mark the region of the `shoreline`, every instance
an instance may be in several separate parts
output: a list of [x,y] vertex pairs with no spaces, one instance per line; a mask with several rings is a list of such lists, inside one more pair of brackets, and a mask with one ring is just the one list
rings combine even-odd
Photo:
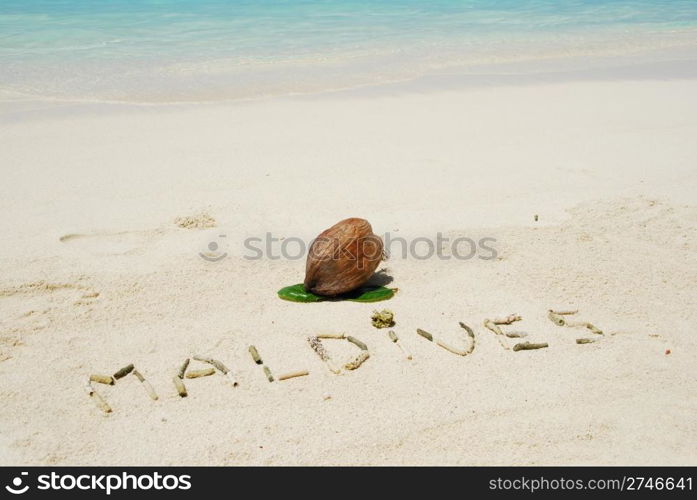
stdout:
[[366,81],[346,86],[275,92],[270,94],[230,96],[222,93],[204,98],[161,97],[156,100],[146,100],[134,98],[113,99],[46,96],[27,94],[14,90],[0,88],[0,119],[3,112],[2,108],[29,102],[51,103],[58,105],[80,105],[173,106],[229,104],[282,99],[347,96],[389,95],[396,92],[436,92],[500,86],[558,83],[580,81],[595,81],[697,79],[697,44],[690,43],[666,48],[653,48],[608,55],[589,54],[560,57],[549,57],[482,63],[450,64],[440,69],[432,69],[407,75],[387,77],[374,74],[373,81]]

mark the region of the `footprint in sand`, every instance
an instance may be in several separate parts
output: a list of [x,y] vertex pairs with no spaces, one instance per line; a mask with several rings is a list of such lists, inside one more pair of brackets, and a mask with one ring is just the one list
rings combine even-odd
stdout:
[[[112,232],[78,233],[65,234],[59,238],[60,242],[95,256],[108,256],[137,255],[142,253],[148,245],[152,244],[165,235],[167,229],[158,228],[154,229]],[[174,225],[182,229],[192,230],[213,228],[217,226],[216,219],[204,212],[188,216],[178,217],[173,220]]]
[[129,255],[139,253],[142,248],[162,234],[161,230],[145,230],[141,231],[125,231],[110,233],[92,233],[82,234],[76,233],[64,235],[59,239],[61,243],[72,246],[81,251],[97,256],[106,256]]

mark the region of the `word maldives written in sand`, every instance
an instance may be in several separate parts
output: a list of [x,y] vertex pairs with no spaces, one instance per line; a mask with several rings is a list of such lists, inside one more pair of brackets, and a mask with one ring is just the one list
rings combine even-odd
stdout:
[[[365,342],[353,336],[342,333],[323,333],[308,337],[307,342],[311,350],[314,351],[330,372],[337,375],[347,371],[357,370],[371,358],[368,346]],[[239,387],[235,374],[222,362],[216,359],[199,355],[195,355],[190,358],[186,358],[176,370],[172,379],[174,391],[182,398],[188,397],[188,389],[183,381],[210,377],[218,373],[224,377],[231,387]],[[112,409],[104,397],[95,390],[93,383],[113,386],[120,380],[132,374],[142,385],[147,395],[155,402],[159,399],[157,393],[141,372],[136,369],[133,364],[128,364],[111,375],[97,374],[90,375],[85,387],[87,394],[104,413],[111,413]],[[494,334],[503,349],[515,352],[549,348],[549,343],[518,342],[511,347],[504,339],[522,338],[527,334],[519,332],[504,332],[501,327],[522,321],[522,317],[516,313],[504,317],[484,320],[482,325]],[[440,348],[457,356],[466,357],[474,351],[476,343],[475,331],[463,322],[459,322],[460,329],[464,330],[462,347],[454,346],[444,341],[439,337],[421,328],[416,328],[417,335]],[[250,344],[248,351],[252,362],[261,369],[268,382],[283,381],[307,376],[311,373],[306,369],[297,369],[274,376],[269,366],[265,365],[258,348]],[[562,311],[548,310],[548,317],[555,325],[574,328],[584,328],[596,335],[602,336],[603,332],[590,323],[571,321],[567,317],[577,314],[577,311]],[[357,347],[357,354],[351,359],[342,364],[335,363],[324,343],[330,341],[345,341]],[[393,312],[385,310],[372,315],[373,326],[380,328],[395,325]],[[396,345],[407,360],[411,360],[412,356],[394,331],[390,329],[384,339]],[[582,337],[575,340],[577,345],[595,343],[596,339]],[[191,361],[200,363],[200,367],[196,368],[191,367]]]

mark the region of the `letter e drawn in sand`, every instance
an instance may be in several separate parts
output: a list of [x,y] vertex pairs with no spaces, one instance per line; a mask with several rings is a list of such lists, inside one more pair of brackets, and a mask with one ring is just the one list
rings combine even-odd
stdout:
[[511,314],[503,318],[485,319],[483,323],[483,326],[493,332],[497,337],[497,339],[502,347],[507,350],[511,350],[504,340],[504,337],[515,338],[520,336],[520,334],[507,334],[502,331],[499,325],[509,325],[515,322],[523,320],[521,316],[517,314]]
[[[577,314],[579,310],[556,310],[548,309],[548,319],[558,326],[576,328],[580,327],[585,328],[597,335],[604,335],[603,331],[588,322],[580,321],[571,321],[566,317]],[[594,343],[596,340],[585,338],[576,338],[576,344],[585,344]]]

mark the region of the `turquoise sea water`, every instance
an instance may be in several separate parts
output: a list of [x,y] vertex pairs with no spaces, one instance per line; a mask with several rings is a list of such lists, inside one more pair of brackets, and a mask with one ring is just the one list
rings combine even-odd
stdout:
[[203,100],[322,90],[418,77],[429,73],[492,63],[630,53],[655,48],[697,45],[697,0],[226,0],[0,0],[0,98],[34,95],[62,98],[150,101]]

